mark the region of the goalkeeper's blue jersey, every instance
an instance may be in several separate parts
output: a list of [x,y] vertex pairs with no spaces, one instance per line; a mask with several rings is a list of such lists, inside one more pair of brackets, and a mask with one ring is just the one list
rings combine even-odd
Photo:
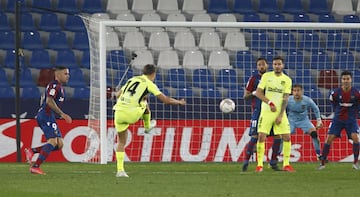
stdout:
[[300,121],[304,120],[309,119],[309,109],[313,109],[312,110],[315,115],[316,119],[320,118],[320,112],[318,107],[313,100],[309,97],[305,95],[303,95],[301,100],[297,101],[293,98],[295,97],[291,95],[288,100],[287,110],[288,118],[290,122],[295,121]]

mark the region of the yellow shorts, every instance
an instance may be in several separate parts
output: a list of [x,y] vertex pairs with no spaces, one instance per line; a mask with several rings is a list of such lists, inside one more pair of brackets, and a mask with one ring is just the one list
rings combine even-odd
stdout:
[[274,114],[266,113],[261,113],[259,118],[258,125],[258,132],[264,133],[268,135],[269,135],[272,128],[273,128],[274,135],[289,134],[290,134],[290,125],[287,117],[285,113],[283,116],[280,124],[276,124],[275,121],[278,115],[278,113],[272,113]]
[[138,121],[142,116],[146,108],[142,107],[135,107],[133,108],[129,108],[119,109],[115,110],[114,119],[115,129],[116,127],[117,132],[122,132],[126,130],[129,126],[129,125],[134,123]]

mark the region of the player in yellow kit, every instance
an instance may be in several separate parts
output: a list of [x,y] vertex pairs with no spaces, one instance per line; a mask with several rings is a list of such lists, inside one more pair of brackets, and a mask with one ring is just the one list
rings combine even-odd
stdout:
[[290,164],[289,164],[291,149],[290,128],[288,119],[286,113],[286,109],[290,92],[291,94],[292,84],[292,79],[283,73],[284,65],[284,60],[280,57],[273,57],[273,71],[264,73],[256,91],[256,96],[263,101],[261,107],[261,111],[258,124],[257,160],[258,164],[256,169],[257,173],[263,171],[263,159],[265,151],[265,144],[266,136],[269,135],[272,127],[275,135],[280,135],[283,141],[283,171],[293,172],[294,170]]
[[115,111],[114,119],[115,127],[118,133],[119,141],[118,146],[116,151],[117,167],[117,172],[116,177],[128,177],[128,176],[124,169],[125,144],[127,139],[127,129],[129,125],[135,123],[142,117],[144,121],[145,132],[149,132],[154,126],[150,121],[150,111],[146,100],[149,93],[153,94],[165,104],[180,105],[185,105],[186,103],[184,99],[179,100],[172,98],[168,97],[162,93],[154,82],[156,74],[156,69],[154,65],[150,64],[144,66],[143,75],[131,77],[122,88],[115,94],[117,98],[117,102],[113,108]]

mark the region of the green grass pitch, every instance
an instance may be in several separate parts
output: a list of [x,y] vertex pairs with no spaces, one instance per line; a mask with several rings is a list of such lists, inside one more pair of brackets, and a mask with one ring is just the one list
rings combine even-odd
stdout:
[[1,196],[24,196],[28,197],[35,196],[54,196],[73,197],[77,196],[86,197],[93,196],[142,197],[146,196],[157,197],[213,197],[264,196],[308,197],[354,196],[358,196],[360,171],[353,170],[350,163],[329,163],[323,171],[315,170],[319,163],[293,163],[296,173],[276,172],[267,168],[261,173],[254,173],[255,163],[250,164],[248,172],[241,172],[241,163],[126,163],[125,166],[130,178],[115,178],[115,162],[105,165],[78,163],[45,163],[41,168],[48,174],[44,175],[34,175],[29,173],[28,165],[23,163],[0,163],[0,190]]

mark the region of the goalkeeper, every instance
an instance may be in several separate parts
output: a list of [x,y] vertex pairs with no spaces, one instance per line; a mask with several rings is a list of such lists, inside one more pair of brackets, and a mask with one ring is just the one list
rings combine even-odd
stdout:
[[117,101],[113,108],[115,110],[114,121],[115,127],[118,133],[118,138],[119,140],[116,152],[117,166],[117,172],[116,177],[128,177],[128,176],[124,169],[125,144],[128,136],[127,129],[129,125],[135,123],[142,117],[144,122],[145,132],[148,133],[155,126],[155,122],[151,123],[150,112],[146,99],[149,93],[153,94],[165,104],[178,105],[185,105],[186,101],[183,99],[179,100],[172,98],[168,97],[162,93],[154,82],[156,74],[156,70],[155,66],[151,64],[144,65],[143,75],[131,77],[125,84],[115,95],[117,97]]
[[[288,101],[287,112],[290,125],[291,134],[295,133],[295,128],[301,128],[305,133],[310,135],[312,139],[313,144],[316,154],[318,160],[320,156],[320,145],[318,136],[316,130],[323,127],[322,121],[320,117],[320,111],[318,107],[315,103],[310,97],[303,95],[303,88],[300,84],[295,84],[292,89],[292,95],[290,96]],[[312,124],[309,118],[308,113],[310,107],[315,114],[317,122],[316,127]]]

